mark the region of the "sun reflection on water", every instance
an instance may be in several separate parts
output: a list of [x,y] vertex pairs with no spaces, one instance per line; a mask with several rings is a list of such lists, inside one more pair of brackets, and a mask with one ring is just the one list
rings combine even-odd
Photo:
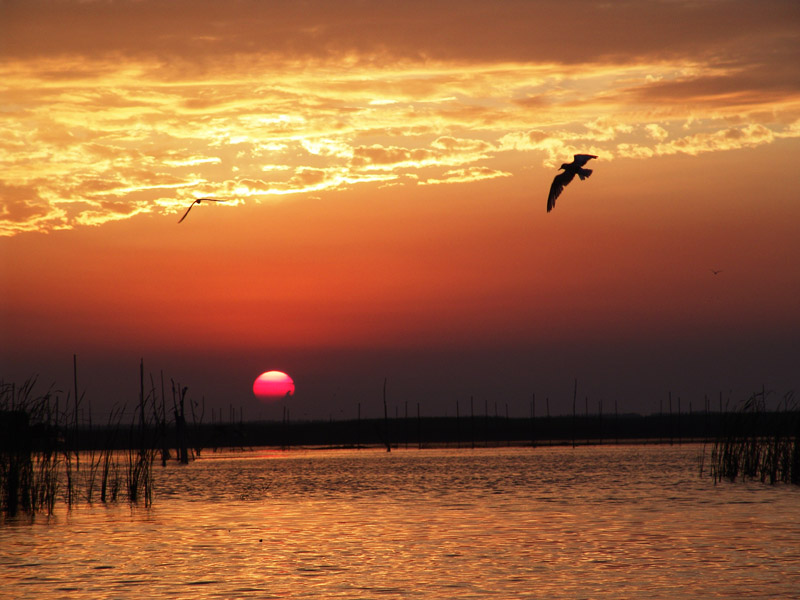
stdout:
[[537,597],[560,598],[732,598],[746,590],[749,597],[789,597],[800,581],[800,517],[795,509],[800,495],[794,488],[747,485],[718,485],[696,474],[697,447],[558,449],[441,450],[396,452],[342,451],[271,453],[262,451],[200,460],[183,469],[173,465],[158,473],[156,501],[150,510],[93,505],[32,522],[11,522],[0,530],[0,597],[24,598],[148,597],[301,598],[434,598]]

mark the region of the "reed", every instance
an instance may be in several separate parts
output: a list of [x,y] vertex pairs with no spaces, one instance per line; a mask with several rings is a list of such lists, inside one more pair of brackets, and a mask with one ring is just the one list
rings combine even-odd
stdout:
[[158,427],[151,427],[147,417],[152,407],[153,415],[157,415],[157,409],[154,385],[151,392],[145,394],[144,381],[144,367],[142,359],[140,363],[140,390],[138,412],[138,427],[135,416],[131,423],[127,456],[126,485],[129,502],[133,504],[143,501],[145,506],[149,506],[152,502],[153,475],[152,468],[156,455],[156,439],[149,439],[149,432],[158,431]]
[[39,397],[33,394],[36,378],[30,378],[20,386],[0,382],[0,514],[12,516],[19,512],[34,513],[43,510],[52,513],[59,487],[59,455],[56,445],[56,426],[51,405],[51,392]]
[[171,380],[172,388],[173,404],[176,434],[176,453],[181,464],[189,464],[188,436],[185,413],[185,397],[189,387],[182,387]]
[[129,448],[127,455],[126,488],[128,493],[129,503],[136,504],[142,501],[146,507],[152,505],[153,491],[153,479],[152,466],[157,452],[151,448],[139,449]]
[[[88,420],[82,419],[83,395],[79,394],[77,359],[73,356],[74,385],[66,394],[51,389],[42,395],[35,395],[36,377],[30,378],[20,386],[0,380],[0,520],[21,513],[32,515],[41,512],[52,514],[59,499],[70,508],[78,502],[94,503],[97,498],[104,503],[116,502],[126,495],[129,502],[151,505],[153,497],[153,463],[160,452],[163,465],[169,456],[166,440],[167,426],[163,376],[160,403],[152,376],[147,394],[144,387],[144,364],[140,362],[140,388],[139,401],[126,444],[120,427],[126,407],[112,409],[106,427],[98,429],[93,425],[90,410]],[[184,405],[187,388],[183,387],[178,396],[173,392],[180,461],[190,462]],[[202,426],[204,408],[194,403],[191,407],[194,428]]]
[[785,394],[776,410],[770,411],[766,410],[766,399],[769,393],[763,387],[761,392],[752,394],[738,410],[725,413],[721,433],[712,450],[710,471],[715,481],[758,480],[769,484],[784,483],[800,485],[800,416],[793,392]]
[[117,501],[121,483],[120,469],[117,454],[114,450],[114,440],[118,438],[123,409],[112,409],[109,418],[102,450],[98,459],[98,466],[100,470],[100,500],[103,504]]

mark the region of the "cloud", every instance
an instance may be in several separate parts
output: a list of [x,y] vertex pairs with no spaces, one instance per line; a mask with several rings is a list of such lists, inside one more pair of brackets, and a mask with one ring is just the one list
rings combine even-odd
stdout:
[[511,173],[483,166],[474,166],[461,169],[446,171],[441,178],[430,178],[419,183],[423,185],[462,183],[513,176]]
[[[586,133],[584,127],[580,126],[573,131],[565,130],[559,130],[549,133],[539,130],[533,130],[525,132],[518,132],[504,135],[500,140],[500,149],[507,151],[534,151],[545,154],[541,164],[549,168],[555,167],[564,162],[569,162],[574,154],[581,153],[604,154],[606,159],[613,157],[595,144],[591,134]],[[608,131],[600,131],[599,138],[604,141],[608,141]]]
[[641,159],[650,158],[657,153],[651,148],[637,144],[621,143],[616,145],[617,152],[617,156],[624,158],[632,158]]
[[296,170],[289,182],[289,186],[296,186],[302,189],[317,189],[328,180],[328,173],[326,170],[307,167],[301,167]]
[[489,157],[496,148],[491,144],[482,140],[457,138],[449,136],[442,136],[432,141],[428,148],[406,148],[393,146],[387,147],[377,144],[369,146],[359,146],[353,149],[352,167],[369,170],[374,169],[389,170],[438,166],[449,166],[475,162]]
[[651,123],[644,126],[649,136],[657,141],[664,141],[669,135],[666,129],[659,125]]
[[323,139],[304,139],[300,141],[302,147],[311,154],[321,156],[332,156],[348,158],[353,157],[353,149],[349,144],[343,141],[325,138]]
[[39,196],[35,188],[28,186],[17,186],[0,183],[0,235],[10,235],[21,232],[35,230],[44,222],[54,220],[54,212],[48,203]]
[[343,167],[314,168],[310,167],[297,167],[287,179],[278,181],[269,181],[261,179],[241,179],[224,181],[219,187],[221,195],[243,198],[254,198],[260,200],[271,197],[276,199],[282,196],[310,193],[326,190],[341,189],[360,184],[393,182],[398,177],[394,174],[374,173],[355,173]]
[[664,112],[680,108],[707,111],[715,110],[719,114],[734,116],[758,110],[760,106],[775,105],[790,110],[800,93],[800,66],[792,57],[797,53],[797,44],[792,47],[782,47],[767,59],[757,50],[747,63],[739,57],[732,57],[728,60],[697,65],[686,73],[677,73],[672,77],[661,77],[656,81],[649,81],[619,91],[620,99],[629,103],[651,104],[663,107]]
[[656,153],[663,155],[667,154],[684,153],[692,155],[696,155],[707,152],[755,147],[764,144],[771,143],[775,137],[774,132],[758,123],[739,128],[729,128],[708,133],[700,133],[676,139],[669,142],[658,144],[655,149]]
[[436,164],[436,154],[429,149],[422,148],[416,149],[410,149],[399,147],[386,147],[376,144],[371,146],[359,146],[354,149],[351,164],[357,168],[370,169],[384,169],[388,170],[406,167],[422,167]]
[[551,133],[536,129],[526,131],[519,131],[506,134],[500,138],[500,148],[504,150],[544,150],[549,152],[555,149],[562,149],[564,144],[562,137],[557,132]]
[[588,133],[585,137],[595,142],[606,142],[614,140],[621,133],[630,133],[633,129],[632,125],[620,122],[610,117],[599,117],[594,120],[585,124]]
[[491,144],[482,140],[456,138],[449,136],[442,136],[433,141],[430,145],[435,149],[443,151],[447,155],[466,155],[476,157],[485,158],[488,154],[494,150],[494,146]]
[[[488,10],[482,2],[377,4],[369,7],[346,0],[334,7],[312,0],[304,5],[241,3],[231,9],[209,2],[31,2],[5,6],[0,79],[4,86],[0,125],[0,178],[7,191],[0,217],[2,231],[45,230],[126,218],[144,212],[173,213],[198,192],[261,199],[365,185],[414,185],[416,181],[457,185],[474,180],[508,176],[523,158],[552,168],[578,152],[639,159],[679,152],[693,155],[757,146],[797,135],[800,112],[800,78],[794,58],[799,15],[784,3],[767,1],[754,8],[734,0],[721,0],[721,4],[658,2],[641,12],[628,3],[507,3],[502,10]],[[560,26],[563,13],[570,13],[570,28]]]
[[[532,2],[504,2],[501,10],[491,10],[480,0],[448,0],[433,3],[413,0],[407,2],[364,4],[357,0],[342,0],[334,6],[323,0],[281,4],[245,3],[225,7],[211,0],[175,0],[167,5],[156,0],[129,2],[52,2],[31,0],[4,5],[4,53],[17,57],[46,56],[60,53],[164,57],[178,68],[201,69],[221,54],[266,54],[322,60],[335,56],[352,64],[381,64],[387,59],[466,61],[555,61],[567,64],[607,61],[608,57],[642,57],[655,54],[663,58],[741,46],[742,40],[757,40],[783,32],[786,37],[797,33],[798,12],[792,4],[776,0],[763,0],[756,5],[736,0],[713,2],[653,2],[644,10],[633,1],[587,3],[579,0]],[[564,26],[564,15],[569,15],[569,26]]]

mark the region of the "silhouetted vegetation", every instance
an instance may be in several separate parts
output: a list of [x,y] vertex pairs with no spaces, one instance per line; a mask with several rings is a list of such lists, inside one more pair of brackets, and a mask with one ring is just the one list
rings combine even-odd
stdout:
[[0,508],[4,514],[14,514],[19,511],[32,512],[43,510],[52,513],[58,482],[59,453],[56,444],[55,421],[48,395],[34,399],[32,392],[34,381],[29,381],[18,388],[14,385],[0,384]]
[[711,472],[715,480],[757,480],[774,484],[779,482],[800,485],[800,413],[791,391],[782,398],[782,408],[776,411],[766,411],[767,392],[763,387],[761,392],[753,394],[738,410],[726,414],[722,424],[722,431],[713,448],[711,459]]
[[715,412],[697,412],[679,415],[604,414],[523,418],[471,413],[449,417],[424,417],[419,408],[416,414],[393,418],[380,417],[343,420],[297,420],[238,422],[233,421],[199,425],[194,430],[194,437],[202,441],[202,447],[211,450],[273,446],[288,449],[299,447],[385,447],[389,438],[393,449],[412,446],[419,448],[441,447],[470,448],[507,446],[588,445],[622,443],[668,443],[714,442],[721,433],[725,414]]
[[110,443],[119,429],[118,412],[113,414],[108,426],[102,429],[107,444],[95,444],[85,452],[80,441],[87,433],[92,434],[94,430],[92,423],[80,424],[78,417],[82,397],[73,397],[68,391],[62,403],[62,392],[51,390],[41,395],[35,395],[36,378],[27,381],[19,387],[14,384],[0,384],[0,491],[0,514],[12,516],[20,512],[31,514],[42,512],[52,515],[57,501],[61,499],[70,507],[79,502],[93,503],[99,493],[100,502],[116,502],[123,478],[122,459]]
[[[123,427],[124,406],[112,410],[105,425],[98,426],[92,423],[90,410],[88,420],[82,420],[84,397],[78,393],[77,357],[74,357],[74,387],[66,392],[50,389],[42,394],[35,394],[36,378],[32,378],[21,385],[0,382],[0,518],[21,512],[33,515],[40,512],[52,514],[59,499],[69,507],[79,502],[112,503],[124,498],[131,503],[149,506],[153,498],[153,464],[160,453],[164,466],[171,455],[168,441],[171,424],[167,422],[163,378],[160,398],[152,378],[149,392],[144,385],[144,365],[140,364],[140,396],[126,436]],[[185,411],[187,389],[173,383],[174,431],[176,454],[181,462],[188,463],[198,449],[191,450]],[[196,427],[202,425],[202,414],[197,403],[191,403],[192,425]]]

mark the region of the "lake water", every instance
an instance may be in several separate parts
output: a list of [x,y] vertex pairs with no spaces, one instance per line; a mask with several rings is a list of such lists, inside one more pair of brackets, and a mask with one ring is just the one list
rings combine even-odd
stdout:
[[715,482],[698,474],[702,445],[674,446],[621,446],[454,450],[267,451],[207,456],[187,466],[157,467],[155,500],[151,508],[84,506],[68,511],[60,505],[54,517],[19,518],[0,525],[0,599],[108,598],[340,598],[611,599],[800,598],[800,491],[797,487]]

